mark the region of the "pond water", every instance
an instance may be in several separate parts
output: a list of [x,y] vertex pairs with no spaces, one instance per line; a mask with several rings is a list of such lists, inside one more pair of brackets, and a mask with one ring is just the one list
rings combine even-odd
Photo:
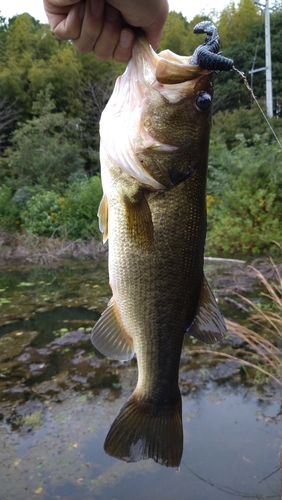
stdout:
[[[191,356],[194,345],[190,338],[185,342],[180,369],[180,385],[183,402],[184,449],[180,471],[163,467],[150,460],[128,464],[107,456],[103,450],[104,439],[115,416],[134,388],[137,376],[136,360],[123,363],[108,360],[94,350],[90,342],[90,330],[110,298],[106,260],[96,261],[67,261],[48,266],[20,265],[0,268],[0,493],[1,500],[51,499],[66,500],[176,500],[233,500],[241,498],[281,499],[281,486],[280,457],[282,430],[281,425],[281,394],[275,386],[255,384],[247,378],[237,363],[210,362],[203,356]],[[222,302],[225,314],[231,313]],[[219,290],[219,281],[211,284]],[[214,271],[210,270],[212,281]]]

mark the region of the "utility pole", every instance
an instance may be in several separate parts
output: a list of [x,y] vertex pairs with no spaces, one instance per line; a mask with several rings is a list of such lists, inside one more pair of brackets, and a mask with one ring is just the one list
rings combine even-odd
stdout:
[[255,4],[261,6],[259,7],[264,7],[265,17],[265,67],[254,69],[254,62],[252,68],[249,72],[251,75],[251,86],[253,89],[253,74],[260,71],[265,70],[266,72],[266,102],[267,114],[269,118],[273,118],[273,102],[272,79],[271,49],[270,23],[270,17],[269,0],[265,0],[265,7],[257,1],[254,1]]
[[266,99],[267,113],[268,117],[273,118],[273,104],[272,81],[272,76],[271,53],[271,47],[270,24],[269,0],[266,0],[265,7],[265,53],[266,75]]

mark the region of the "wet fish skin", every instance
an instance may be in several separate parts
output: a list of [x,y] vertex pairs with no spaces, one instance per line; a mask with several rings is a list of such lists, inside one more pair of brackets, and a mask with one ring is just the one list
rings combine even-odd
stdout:
[[[180,464],[183,447],[181,397],[178,385],[178,371],[184,335],[186,331],[207,342],[213,342],[223,338],[225,330],[223,321],[203,273],[203,262],[206,227],[206,206],[205,193],[211,112],[210,107],[203,111],[197,105],[198,96],[213,96],[212,72],[189,66],[189,59],[169,54],[157,56],[145,41],[138,40],[135,45],[133,57],[125,74],[120,79],[101,120],[101,161],[104,195],[99,210],[100,226],[104,233],[104,239],[109,238],[109,275],[113,296],[107,308],[93,329],[92,340],[95,347],[104,354],[115,359],[131,359],[136,352],[138,367],[138,380],[136,388],[112,425],[105,442],[105,451],[110,455],[129,462],[150,458],[163,465],[176,467]],[[181,83],[174,83],[177,63],[181,66]],[[120,143],[122,135],[115,134],[118,122],[120,131],[130,135]],[[171,63],[173,67],[171,84],[169,75]],[[159,78],[167,83],[156,80],[155,75],[162,73]],[[186,64],[186,81],[183,75]]]

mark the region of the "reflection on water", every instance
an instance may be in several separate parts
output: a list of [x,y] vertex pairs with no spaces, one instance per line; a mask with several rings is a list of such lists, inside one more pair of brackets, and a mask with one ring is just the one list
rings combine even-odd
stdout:
[[220,500],[246,498],[280,498],[281,480],[278,455],[281,444],[281,420],[279,395],[259,387],[253,387],[242,375],[236,364],[221,363],[211,367],[203,356],[192,360],[190,356],[191,342],[186,342],[181,362],[180,383],[183,400],[184,451],[180,472],[157,465],[151,460],[130,464],[116,460],[106,455],[103,450],[104,439],[115,416],[134,388],[137,376],[136,361],[119,363],[103,357],[94,351],[89,340],[91,327],[105,307],[110,295],[107,278],[107,263],[102,261],[98,263],[69,262],[48,268],[36,267],[0,270],[0,468],[1,500],[30,500],[34,498],[66,500],[144,500]]
[[[280,473],[277,469],[277,458],[281,441],[281,427],[278,422],[279,404],[260,402],[253,396],[249,397],[244,390],[231,391],[219,389],[214,385],[203,391],[183,398],[183,414],[185,438],[184,453],[179,475],[174,470],[159,466],[150,460],[129,464],[113,459],[103,453],[103,443],[111,420],[125,399],[124,395],[118,400],[109,400],[109,395],[105,393],[97,397],[75,397],[60,404],[50,403],[43,409],[43,425],[38,429],[34,428],[31,432],[14,432],[6,451],[3,445],[9,431],[7,425],[1,428],[1,484],[2,498],[17,499],[36,498],[39,491],[42,498],[82,500],[91,498],[124,500],[163,499],[195,500],[214,499],[220,500],[246,498],[278,498],[281,485]],[[11,477],[16,482],[11,485]],[[21,491],[16,488],[21,484]]]
[[0,326],[0,337],[15,331],[35,331],[39,333],[31,344],[32,346],[39,347],[44,346],[47,342],[51,342],[55,337],[57,332],[62,328],[69,330],[73,329],[77,326],[79,326],[85,322],[92,324],[99,318],[100,314],[89,310],[83,307],[69,307],[61,306],[59,307],[54,307],[53,309],[40,312],[36,312],[29,318],[25,318],[8,323]]

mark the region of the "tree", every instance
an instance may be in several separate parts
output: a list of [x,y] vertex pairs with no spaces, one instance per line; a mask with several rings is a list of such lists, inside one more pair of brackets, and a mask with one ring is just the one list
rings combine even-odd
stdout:
[[77,116],[81,109],[79,100],[82,89],[82,65],[77,52],[68,41],[61,42],[55,38],[48,25],[41,25],[28,14],[22,14],[10,20],[6,35],[3,51],[0,58],[0,98],[7,98],[10,103],[15,102],[21,120],[30,119],[32,115],[32,104],[41,90],[45,89],[47,85],[52,84],[50,88],[51,96],[54,100],[58,111],[63,111],[72,116]]
[[110,77],[106,85],[103,81],[90,81],[84,88],[84,92],[82,98],[82,104],[83,108],[82,117],[80,124],[81,128],[82,152],[85,162],[85,167],[88,173],[92,175],[98,172],[100,168],[99,157],[99,125],[101,114],[105,106],[111,95],[112,88],[114,83]]
[[[225,41],[223,55],[229,57],[234,60],[235,67],[244,72],[250,81],[249,71],[252,67],[256,53],[255,68],[265,67],[265,49],[264,26],[264,19],[262,15],[259,17],[254,17],[252,30],[251,27],[251,18],[249,26],[245,31],[245,35],[241,34],[242,38],[238,38],[232,41],[232,37]],[[244,106],[250,106],[252,102],[250,96],[239,77],[236,73],[231,72],[229,73],[220,73],[216,75],[216,80],[214,102],[214,112],[221,110],[230,110]],[[276,12],[271,14],[270,18],[271,32],[272,66],[273,87],[274,103],[277,115],[281,114],[282,72],[282,56],[280,48],[280,34],[282,27],[282,12]],[[265,72],[263,71],[254,74],[253,83],[253,89],[257,98],[264,99],[266,90],[265,76]],[[239,27],[236,36],[240,37]],[[249,27],[250,27],[249,35],[247,35]],[[221,28],[219,34],[222,35]]]
[[164,28],[162,40],[159,49],[160,50],[168,49],[180,55],[190,55],[187,47],[186,40],[188,33],[189,28],[189,24],[184,16],[180,13],[176,13],[175,11],[171,11],[168,15]]
[[50,97],[50,89],[47,88],[46,92],[40,92],[38,99],[33,106],[34,117],[19,126],[12,136],[11,143],[0,163],[2,172],[6,177],[6,183],[15,190],[25,186],[39,186],[46,189],[54,188],[58,190],[65,185],[69,177],[73,172],[82,171],[84,163],[80,153],[79,130],[79,120],[68,118],[64,112],[56,112],[54,103]]
[[239,42],[242,44],[247,41],[249,41],[249,37],[255,25],[261,22],[262,16],[258,6],[251,0],[240,0],[237,7],[232,0],[220,14],[218,25],[218,28],[221,40],[221,46],[224,51],[229,46],[234,42]]
[[7,34],[7,25],[6,20],[0,13],[0,54],[3,54],[5,49],[5,45]]
[[81,75],[82,67],[80,61],[74,48],[69,42],[56,46],[56,51],[50,54],[49,60],[44,59],[35,60],[28,73],[29,82],[29,94],[32,100],[35,100],[39,92],[49,85],[50,96],[54,101],[56,105],[56,109],[61,112],[63,111],[71,116],[78,116],[81,111],[82,80]]
[[204,42],[205,35],[201,36],[194,34],[193,29],[195,25],[204,20],[208,20],[206,16],[198,15],[193,18],[190,22],[180,13],[171,10],[168,15],[164,28],[162,39],[158,51],[168,49],[179,55],[188,56],[192,55],[196,47]]
[[6,98],[3,98],[0,102],[0,157],[3,153],[3,152],[7,146],[7,138],[10,131],[11,133],[12,128],[17,116],[17,112],[13,108],[8,102]]

